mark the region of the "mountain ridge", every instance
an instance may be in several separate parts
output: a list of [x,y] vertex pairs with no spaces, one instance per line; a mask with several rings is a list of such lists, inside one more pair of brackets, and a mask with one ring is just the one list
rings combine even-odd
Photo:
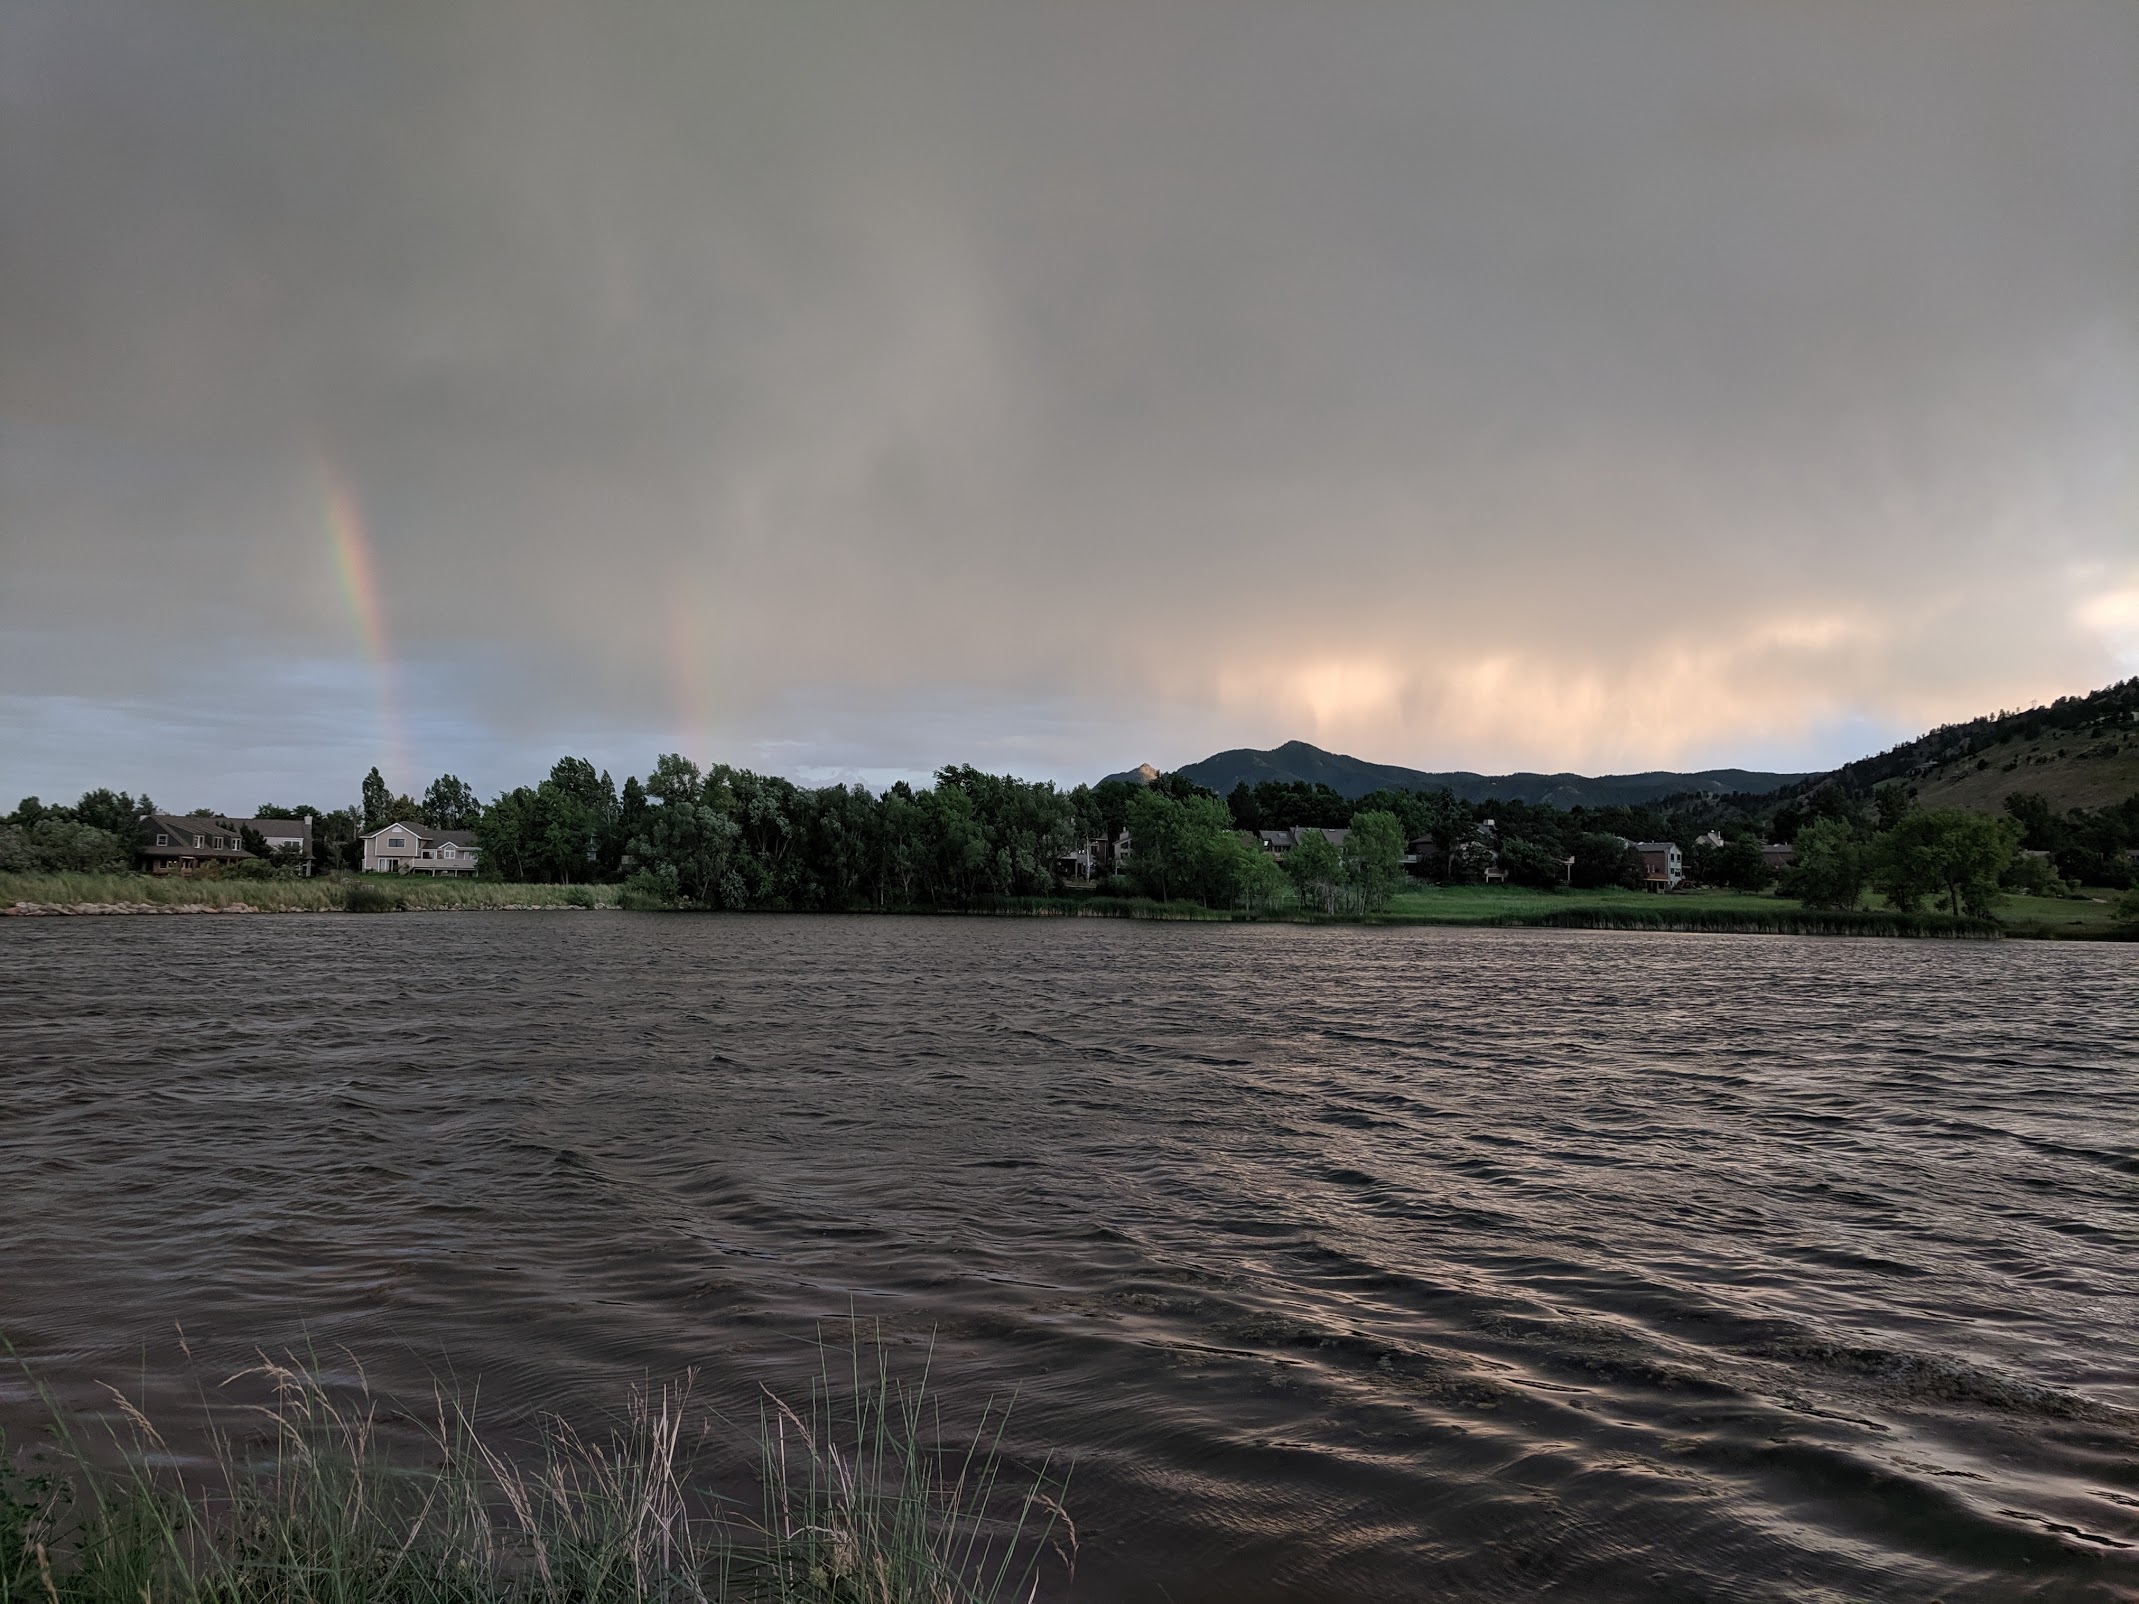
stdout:
[[[1559,807],[1633,805],[1681,794],[1769,793],[1816,776],[1809,773],[1776,773],[1727,768],[1691,772],[1655,771],[1626,775],[1591,776],[1524,772],[1489,776],[1469,771],[1427,772],[1396,765],[1378,764],[1296,740],[1268,750],[1236,747],[1174,771],[1223,797],[1241,782],[1252,786],[1267,781],[1324,784],[1351,800],[1380,789],[1448,790],[1464,801],[1501,800],[1551,803]],[[1145,781],[1140,769],[1105,776],[1108,780]]]

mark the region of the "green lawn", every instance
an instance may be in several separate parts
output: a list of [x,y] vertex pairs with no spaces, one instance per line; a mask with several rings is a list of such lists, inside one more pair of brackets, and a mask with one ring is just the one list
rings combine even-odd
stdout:
[[[1510,886],[1420,886],[1407,889],[1394,896],[1386,917],[1400,922],[1455,925],[1529,920],[1590,913],[1623,914],[1639,920],[1713,919],[1718,928],[1737,918],[1791,928],[1799,920],[1820,924],[1824,917],[1804,910],[1798,900],[1773,894],[1707,889],[1663,895],[1615,888],[1592,890],[1539,890]],[[2121,893],[2095,887],[2076,899],[2005,895],[1996,900],[1994,915],[2011,935],[2054,937],[2110,937],[2127,931],[2113,917]],[[1891,914],[1885,899],[1870,895],[1857,922],[1872,925],[1869,916]],[[1941,910],[1926,908],[1923,923],[1941,923]]]
[[1997,917],[2028,933],[2058,936],[2105,935],[2122,930],[2113,916],[2123,893],[2107,888],[2084,888],[2079,895],[2086,900],[2011,895],[1999,898],[1996,909]]
[[1396,894],[1389,909],[1390,915],[1418,922],[1465,924],[1523,915],[1575,909],[1713,911],[1797,910],[1801,905],[1795,899],[1726,890],[1705,890],[1665,895],[1617,888],[1538,890],[1507,885],[1421,886]]

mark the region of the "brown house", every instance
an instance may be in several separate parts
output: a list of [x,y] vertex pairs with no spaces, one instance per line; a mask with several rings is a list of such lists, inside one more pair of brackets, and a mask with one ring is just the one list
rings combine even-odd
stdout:
[[190,874],[207,864],[241,862],[250,856],[242,844],[238,822],[222,817],[178,817],[158,814],[145,816],[139,823],[135,859],[138,867],[151,875]]

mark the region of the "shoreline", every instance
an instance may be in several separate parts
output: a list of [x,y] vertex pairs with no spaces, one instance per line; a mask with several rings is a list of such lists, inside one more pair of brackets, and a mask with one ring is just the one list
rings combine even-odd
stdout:
[[[2091,906],[2060,921],[2024,913],[1989,919],[1875,909],[1822,912],[1770,897],[1686,899],[1573,899],[1551,894],[1518,897],[1439,887],[1406,892],[1392,908],[1371,913],[1334,914],[1286,909],[1255,912],[1085,894],[997,900],[968,907],[831,910],[822,912],[946,917],[1103,918],[1189,923],[1551,929],[1953,940],[2139,941],[2139,927],[2094,914]],[[539,885],[492,882],[418,881],[400,885],[374,879],[178,883],[135,876],[0,876],[0,918],[65,918],[118,916],[610,911],[690,913],[697,909],[626,909],[614,885]]]

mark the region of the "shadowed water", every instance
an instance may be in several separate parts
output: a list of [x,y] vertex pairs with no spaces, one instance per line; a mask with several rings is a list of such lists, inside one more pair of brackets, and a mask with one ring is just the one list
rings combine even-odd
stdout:
[[[111,1378],[166,1404],[194,1393],[175,1327],[210,1370],[256,1345],[347,1345],[381,1387],[417,1398],[447,1366],[504,1408],[599,1412],[635,1377],[700,1367],[709,1392],[748,1411],[754,1387],[805,1376],[815,1322],[853,1309],[935,1352],[954,1406],[1016,1387],[1013,1452],[1074,1454],[1081,1599],[2109,1600],[2139,1592],[2139,948],[997,920],[644,916],[583,914],[5,921],[0,936],[0,1330],[70,1399]],[[0,1395],[0,1421],[31,1417],[20,1386]]]

